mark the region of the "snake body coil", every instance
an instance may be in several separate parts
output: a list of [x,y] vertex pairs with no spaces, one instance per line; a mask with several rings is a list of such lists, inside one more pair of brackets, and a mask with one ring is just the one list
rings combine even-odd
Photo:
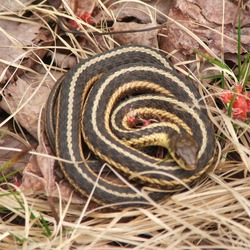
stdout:
[[[206,171],[214,157],[215,140],[212,125],[208,117],[204,102],[196,88],[190,83],[177,74],[167,59],[157,51],[143,46],[123,46],[82,61],[60,79],[52,90],[46,106],[46,127],[49,141],[57,156],[65,160],[58,162],[66,178],[79,193],[88,196],[93,191],[92,199],[100,204],[124,203],[128,206],[139,204],[145,204],[146,200],[134,187],[139,190],[143,187],[152,199],[158,200],[164,197],[164,193],[154,190],[174,189],[182,184],[190,184]],[[98,177],[98,171],[92,165],[93,161],[88,161],[85,152],[90,151],[99,159],[100,165],[107,163],[119,171],[130,185],[118,183],[103,177]],[[171,157],[160,159],[155,157],[155,153],[147,153],[160,146],[166,148]],[[132,126],[129,122],[129,118],[134,118],[135,122]],[[146,125],[140,121],[148,121]]]

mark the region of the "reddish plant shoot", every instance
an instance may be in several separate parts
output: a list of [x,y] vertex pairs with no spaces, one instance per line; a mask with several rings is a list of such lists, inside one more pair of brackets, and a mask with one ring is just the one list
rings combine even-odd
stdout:
[[221,98],[222,102],[226,104],[228,108],[232,107],[232,112],[231,112],[233,117],[244,121],[249,120],[250,108],[250,92],[248,92],[244,91],[242,86],[240,85],[239,85],[235,87],[234,91],[224,90],[221,95]]
[[[90,13],[86,12],[84,12],[82,13],[77,15],[80,19],[87,23],[91,25],[93,24],[93,19]],[[76,21],[71,20],[69,23],[72,27],[77,29],[79,26]]]

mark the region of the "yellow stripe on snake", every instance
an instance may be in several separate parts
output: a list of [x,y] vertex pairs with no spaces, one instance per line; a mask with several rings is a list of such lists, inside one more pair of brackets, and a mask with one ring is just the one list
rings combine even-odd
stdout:
[[[192,83],[180,76],[165,57],[154,49],[141,46],[123,46],[95,56],[79,63],[60,79],[52,90],[47,103],[46,112],[46,128],[48,137],[56,156],[68,161],[59,161],[60,166],[66,178],[78,193],[89,196],[93,190],[93,200],[100,204],[113,204],[122,203],[126,206],[133,206],[147,204],[146,200],[139,192],[124,183],[118,183],[102,176],[98,178],[98,170],[90,164],[97,161],[88,161],[86,153],[90,151],[98,160],[100,169],[105,162],[115,169],[134,187],[139,190],[147,190],[150,198],[157,201],[165,196],[164,190],[175,190],[183,184],[189,185],[201,176],[209,167],[214,158],[215,144],[215,138],[212,124],[207,113],[206,106],[197,90]],[[163,153],[162,160],[156,157],[155,149],[161,149]],[[132,118],[134,123],[129,122]]]

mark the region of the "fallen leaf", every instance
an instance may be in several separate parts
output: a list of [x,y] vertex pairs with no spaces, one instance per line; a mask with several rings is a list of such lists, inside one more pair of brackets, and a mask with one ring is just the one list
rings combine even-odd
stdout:
[[[28,73],[23,75],[14,83],[9,84],[3,91],[4,97],[0,103],[0,107],[8,113],[11,114],[15,113],[14,117],[16,121],[32,135],[37,139],[38,137],[38,132],[39,116],[42,108],[45,104],[50,92],[50,90],[54,84],[54,80],[48,75],[45,80],[43,75]],[[53,74],[55,78],[59,78],[62,73],[54,72]]]
[[[201,11],[201,12],[204,16],[209,22],[213,22],[220,25],[222,24],[223,3],[221,0],[208,1],[198,0],[194,0],[193,3],[198,5],[200,7]],[[238,10],[237,5],[229,1],[225,1],[224,12],[224,16],[223,21],[225,25],[228,24],[233,24],[233,23],[237,17],[238,13]],[[249,12],[244,10],[241,10],[241,25],[243,26],[248,25],[250,21],[249,18]],[[238,23],[236,21],[235,26],[237,27]]]
[[67,6],[65,6],[65,4],[69,6],[70,8],[76,15],[86,13],[92,13],[97,4],[96,0],[66,0],[64,4],[66,10],[67,10]]
[[[20,135],[19,135],[10,131],[10,127],[5,129],[1,129],[0,131],[0,135],[1,139],[0,140],[0,148],[1,146],[0,155],[0,166],[10,159],[11,159],[17,155],[18,151],[14,150],[15,149],[25,150],[29,145],[28,144],[24,144],[24,138],[23,140],[20,133]],[[17,161],[8,171],[13,171],[21,169],[26,165],[28,161],[30,156],[26,153],[22,158]],[[28,135],[28,136],[25,140],[29,140],[31,145],[35,145],[37,143],[33,140],[32,140],[31,136]],[[18,139],[19,138],[20,138],[22,139]],[[12,150],[9,149],[14,149]]]
[[[130,44],[131,45],[138,45],[138,44],[150,47],[154,47],[154,48],[158,46],[157,36],[158,32],[158,28],[153,30],[149,30],[151,31],[146,30],[142,32],[138,32],[132,33],[134,32],[128,32],[116,34],[114,36],[115,40],[122,45]],[[151,28],[156,26],[156,25],[152,23],[146,24],[140,24],[132,22],[129,23],[117,22],[113,24],[113,30],[114,32],[119,31],[140,30]]]
[[[54,56],[54,63],[60,68],[65,69],[69,69],[76,65],[77,64],[77,60],[76,57],[68,55],[63,53],[57,52]],[[51,53],[48,53],[52,55],[52,51]]]
[[[0,178],[5,177],[7,182],[11,183],[17,186],[20,186],[21,180],[21,174],[23,170],[29,159],[29,155],[28,151],[30,151],[32,147],[29,145],[35,145],[36,142],[29,135],[24,139],[22,138],[22,134],[18,134],[15,132],[10,131],[12,126],[9,121],[8,127],[2,128],[0,130],[0,148],[1,146],[0,155]],[[27,139],[29,139],[30,143],[27,142]]]
[[[46,141],[46,138],[43,132],[40,138],[40,143],[36,149],[36,155],[32,155],[28,163],[25,167],[23,173],[22,183],[20,189],[24,191],[26,195],[36,195],[39,193],[44,193],[50,197],[57,198],[61,197],[65,201],[71,200],[74,204],[84,204],[87,200],[76,194],[69,184],[59,180],[58,179],[59,177],[55,175],[55,169],[54,171],[55,161],[53,158],[49,157],[52,153]],[[56,178],[59,182],[56,186]],[[43,156],[47,155],[48,157]]]
[[[0,65],[0,76],[1,74],[0,82],[3,83],[8,80],[9,82],[14,79],[14,75],[19,75],[23,73],[23,70],[19,69],[20,68],[20,64],[27,68],[27,70],[35,65],[36,60],[32,60],[37,57],[43,57],[47,51],[41,48],[42,49],[31,50],[30,47],[41,44],[45,41],[40,39],[46,35],[40,36],[40,29],[41,27],[38,22],[25,23],[14,21],[10,18],[10,20],[0,20],[0,41],[1,39],[0,56],[1,60]],[[12,76],[10,80],[9,77]],[[39,39],[36,38],[39,37]]]
[[[158,29],[158,25],[166,21],[166,17],[165,17],[157,12],[159,11],[164,14],[167,15],[170,10],[174,5],[176,1],[168,1],[168,2],[160,0],[161,1],[148,1],[147,3],[139,2],[115,2],[106,5],[107,9],[99,12],[94,18],[96,24],[101,24],[104,19],[106,23],[113,23],[110,27],[110,33],[115,32],[114,37],[117,42],[122,45],[143,45],[151,47],[158,47],[158,43],[157,39]],[[149,28],[154,28],[156,29],[149,30]],[[140,32],[133,32],[138,31]]]
[[[159,42],[160,48],[168,52],[177,51],[173,58],[173,62],[188,60],[190,56],[194,56],[194,49],[201,51],[202,53],[206,53],[205,50],[197,40],[187,33],[183,27],[187,28],[191,32],[199,38],[203,42],[219,57],[224,54],[225,58],[229,58],[235,62],[237,62],[238,44],[237,29],[234,24],[234,18],[237,14],[237,6],[226,0],[225,3],[225,22],[223,23],[222,14],[223,16],[222,2],[219,0],[207,2],[196,0],[198,1],[178,0],[175,8],[170,11],[169,16],[173,21],[169,20],[167,23],[167,28],[162,29]],[[250,50],[250,27],[243,27],[241,30],[241,36],[242,52]],[[241,14],[242,23],[244,19],[244,25],[250,24],[250,12],[244,11]],[[222,29],[222,25],[224,25],[223,31]],[[182,28],[179,24],[183,26]]]
[[[139,22],[144,24],[149,23],[155,22],[160,24],[166,21],[166,17],[160,15],[158,11],[166,15],[169,13],[170,9],[174,7],[176,1],[157,0],[159,1],[151,1],[146,3],[140,2],[116,2],[107,6],[108,11],[110,12],[115,19],[116,22],[121,22],[125,19],[133,18]],[[97,20],[114,21],[110,17],[112,16],[104,10],[99,13],[95,18]]]
[[12,12],[11,11],[15,12],[16,11],[21,10],[26,6],[27,6],[33,2],[35,1],[33,0],[18,0],[15,1],[11,0],[13,1],[0,0],[0,11],[8,11]]

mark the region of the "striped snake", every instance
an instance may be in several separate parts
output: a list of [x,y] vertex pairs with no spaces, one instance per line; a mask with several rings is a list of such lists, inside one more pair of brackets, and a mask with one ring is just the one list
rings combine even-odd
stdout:
[[[82,61],[59,79],[52,90],[48,99],[46,109],[46,130],[51,146],[58,157],[64,160],[58,162],[66,178],[78,193],[89,196],[93,192],[92,200],[100,204],[115,204],[121,203],[131,206],[145,204],[145,196],[142,196],[140,191],[146,192],[151,199],[157,201],[166,196],[165,190],[174,190],[184,184],[190,184],[198,178],[208,169],[214,157],[215,141],[213,128],[203,101],[197,89],[189,82],[178,74],[166,58],[154,49],[141,46],[123,46]],[[125,180],[118,182],[103,176],[99,176],[99,171],[104,163],[108,164],[119,172]],[[88,152],[95,155],[95,160],[88,160]],[[162,153],[162,159],[157,158],[156,154],[160,149]]]

